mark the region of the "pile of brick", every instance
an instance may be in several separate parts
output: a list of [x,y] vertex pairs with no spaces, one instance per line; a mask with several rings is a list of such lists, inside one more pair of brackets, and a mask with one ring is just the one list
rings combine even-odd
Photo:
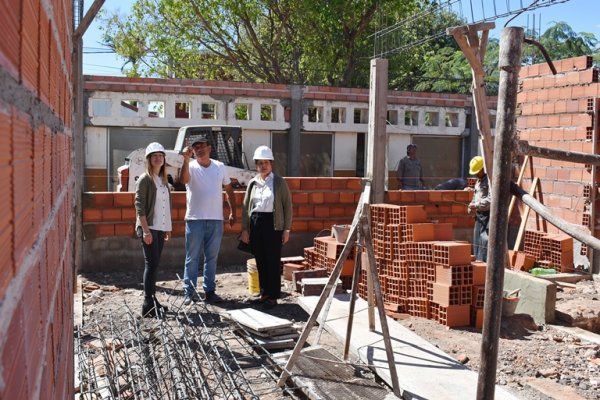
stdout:
[[[399,313],[404,313],[434,320],[444,325],[452,327],[470,325],[482,320],[483,294],[486,267],[485,263],[472,262],[470,242],[453,241],[453,226],[449,223],[429,223],[424,206],[405,206],[386,204],[373,204],[371,208],[371,224],[377,271],[387,309]],[[359,296],[367,298],[366,272],[363,270],[358,289]]]
[[[453,226],[449,223],[430,223],[423,206],[404,206],[388,204],[375,204],[370,206],[372,238],[377,273],[388,313],[393,316],[402,313],[431,319],[450,327],[474,325],[481,328],[483,317],[483,299],[486,267],[485,263],[472,261],[470,242],[453,241]],[[304,261],[300,264],[284,265],[284,275],[295,282],[308,271],[315,270],[331,273],[345,245],[331,236],[314,238],[314,247],[304,248]],[[351,289],[355,257],[362,256],[362,265],[367,265],[366,254],[358,252],[353,248],[342,269],[341,277],[344,289]],[[358,293],[363,299],[367,297],[366,269],[362,269],[358,286]]]
[[517,262],[513,267],[513,269],[529,270],[535,266],[552,269],[558,272],[574,272],[573,251],[573,238],[565,233],[548,233],[532,230],[526,230],[524,234],[524,242],[523,247],[524,259],[528,258],[533,261],[522,267]]

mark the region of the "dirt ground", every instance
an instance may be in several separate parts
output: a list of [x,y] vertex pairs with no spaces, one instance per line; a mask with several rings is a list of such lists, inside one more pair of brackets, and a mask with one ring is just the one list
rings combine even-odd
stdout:
[[[521,398],[534,400],[557,399],[600,399],[600,340],[590,341],[570,331],[565,331],[558,325],[536,325],[527,315],[516,315],[502,320],[497,369],[497,383],[506,387]],[[83,293],[83,324],[100,314],[110,312],[125,302],[131,310],[140,311],[143,299],[141,281],[141,270],[124,273],[87,274],[80,277]],[[412,317],[399,322],[476,372],[480,368],[481,333],[472,328],[449,329],[432,321],[421,318]],[[573,324],[598,332],[600,327],[600,282],[583,281],[571,286],[560,288],[557,297],[557,315],[568,322],[563,324]],[[217,275],[217,292],[223,301],[213,305],[215,312],[250,306],[245,266],[220,268]],[[310,316],[296,304],[299,293],[293,292],[290,282],[283,281],[283,294],[278,306],[264,312],[303,324]],[[181,282],[176,274],[182,271],[162,271],[158,284],[158,297],[163,304],[170,305],[182,300],[180,291]],[[317,343],[339,356],[340,343],[325,331]],[[276,389],[272,394],[259,397],[266,400],[284,397]],[[315,345],[314,329],[307,343]]]

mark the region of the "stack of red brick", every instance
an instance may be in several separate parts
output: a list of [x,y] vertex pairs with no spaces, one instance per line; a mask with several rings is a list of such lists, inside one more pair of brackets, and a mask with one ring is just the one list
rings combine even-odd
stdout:
[[558,272],[574,272],[573,253],[573,238],[565,233],[558,233],[552,234],[539,231],[534,231],[526,230],[524,236],[524,253],[535,260],[535,265],[545,268],[550,268],[554,269]]
[[[377,270],[387,308],[412,315],[431,319],[448,326],[465,326],[477,322],[471,319],[471,307],[483,308],[483,300],[479,303],[473,301],[475,293],[481,292],[485,281],[485,263],[472,263],[471,243],[453,241],[453,226],[449,223],[429,223],[424,206],[403,206],[387,204],[376,204],[371,206],[371,223]],[[366,299],[366,272],[363,272],[358,294]]]
[[[387,309],[391,314],[399,312],[431,319],[450,327],[474,325],[480,327],[482,323],[483,298],[486,267],[485,263],[472,261],[470,243],[453,241],[453,226],[449,223],[429,223],[424,206],[404,206],[388,204],[375,204],[370,207],[373,242],[377,272]],[[321,268],[331,273],[344,246],[333,237],[316,237],[312,248],[305,248],[303,266],[286,266],[287,270]],[[350,289],[356,253],[354,248],[341,270],[344,289]],[[366,269],[362,269],[357,292],[363,298],[367,297]],[[362,264],[367,265],[364,251]]]

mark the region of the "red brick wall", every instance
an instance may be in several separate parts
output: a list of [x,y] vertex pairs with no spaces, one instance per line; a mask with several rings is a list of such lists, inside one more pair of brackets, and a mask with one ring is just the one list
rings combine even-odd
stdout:
[[[137,78],[102,76],[85,76],[85,83],[84,87],[86,91],[138,92],[169,93],[203,95],[226,95],[273,98],[290,98],[290,86],[282,84],[252,83],[224,81],[211,81],[179,79]],[[397,91],[388,91],[388,104],[432,105],[447,107],[467,107],[472,106],[472,96],[468,95],[442,93]],[[303,91],[303,98],[311,100],[346,101],[368,103],[369,89],[331,87],[317,86],[304,86]],[[496,108],[497,97],[490,97],[488,101],[489,107]]]
[[74,176],[72,168],[71,99],[71,1],[24,0],[3,2],[0,18],[0,75],[2,86],[0,93],[0,202],[3,210],[0,214],[0,386],[0,399],[65,399],[73,397],[73,315],[72,208]]
[[[333,224],[351,224],[361,193],[361,178],[285,178],[292,192],[293,208],[292,232],[318,232],[324,229],[330,229]],[[133,207],[134,193],[122,192],[91,192],[84,194],[83,220],[86,239],[115,236],[134,236],[135,211]],[[388,191],[386,201],[392,204],[413,205],[424,205],[429,218],[439,222],[451,222],[456,229],[470,229],[473,225],[473,219],[466,212],[466,206],[470,201],[472,193],[464,191]],[[174,222],[173,235],[184,237],[185,220],[185,192],[174,192],[172,198],[172,215]],[[235,191],[238,207],[236,214],[238,222],[232,227],[225,225],[225,233],[240,233],[241,207],[244,191]],[[228,213],[226,203],[224,212]]]
[[[598,148],[594,148],[593,139],[598,140],[598,127],[594,125],[595,112],[594,104],[600,95],[600,87],[597,69],[592,68],[592,57],[583,56],[554,62],[558,74],[553,76],[547,64],[537,64],[522,68],[520,75],[520,86],[518,96],[518,109],[520,114],[517,119],[517,129],[521,140],[526,140],[532,145],[594,154],[598,154]],[[589,201],[592,185],[595,180],[592,176],[590,167],[579,164],[555,160],[534,158],[526,171],[523,187],[529,191],[533,176],[540,178],[543,203],[556,215],[572,223],[582,225],[589,228],[591,211]],[[541,230],[542,227],[535,218],[532,212],[526,229]],[[548,224],[548,230],[553,233],[557,229]]]

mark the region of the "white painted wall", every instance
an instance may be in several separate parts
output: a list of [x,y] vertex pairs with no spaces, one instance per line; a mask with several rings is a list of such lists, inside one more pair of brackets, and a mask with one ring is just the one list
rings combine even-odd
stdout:
[[[107,168],[107,127],[176,128],[187,125],[237,125],[243,128],[243,151],[251,168],[253,167],[252,155],[257,146],[264,145],[271,145],[270,132],[287,130],[289,126],[284,117],[284,108],[279,99],[254,98],[250,97],[216,96],[179,94],[111,92],[98,91],[89,93],[88,104],[88,115],[93,126],[86,126],[86,149],[85,166],[89,168]],[[400,159],[406,155],[406,146],[411,142],[411,135],[460,136],[465,131],[466,109],[454,107],[391,105],[387,109],[394,110],[397,116],[396,124],[386,126],[389,134],[388,159],[388,169],[394,169]],[[368,103],[315,100],[306,102],[303,118],[303,130],[310,132],[334,132],[334,143],[333,166],[335,170],[356,170],[356,132],[367,132],[368,124],[354,123],[354,109],[368,109]],[[148,104],[153,101],[161,101],[165,103],[164,118],[148,117]],[[236,120],[235,115],[235,104],[251,104],[251,120]],[[189,102],[191,107],[191,119],[175,118],[175,105],[184,102]],[[125,100],[138,100],[139,111],[131,116],[124,116],[120,103]],[[202,103],[212,103],[216,105],[216,119],[200,119]],[[262,104],[274,106],[275,121],[260,121],[260,110]],[[308,122],[308,107],[322,107],[322,122]],[[333,107],[345,109],[345,121],[341,123],[331,123],[331,116]],[[406,111],[418,112],[418,124],[413,126],[404,125]],[[435,112],[438,116],[438,126],[425,126],[425,112]],[[445,113],[454,113],[458,115],[458,125],[454,128],[445,126]]]
[[85,142],[84,146],[85,156],[85,168],[107,168],[108,152],[107,154],[108,134],[108,129],[103,127],[93,127],[89,126],[85,128],[85,133],[84,138]]
[[345,170],[356,171],[356,133],[342,132],[335,132],[334,137],[334,170],[338,171]]

